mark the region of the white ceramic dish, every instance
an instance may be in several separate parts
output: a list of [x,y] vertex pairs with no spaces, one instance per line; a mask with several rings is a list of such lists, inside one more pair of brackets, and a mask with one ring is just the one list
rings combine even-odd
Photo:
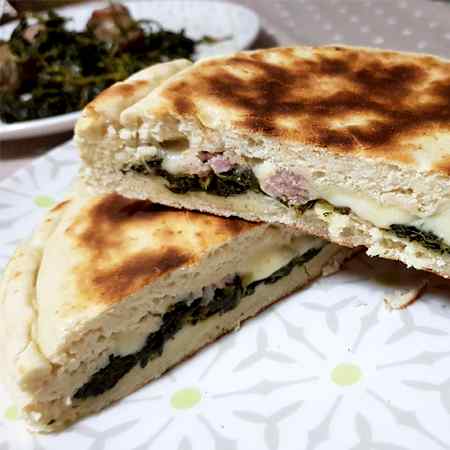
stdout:
[[[86,418],[61,434],[46,436],[30,435],[25,430],[8,395],[0,388],[0,450],[351,450],[441,450],[450,448],[450,317],[449,284],[438,280],[423,298],[403,311],[389,312],[382,303],[385,294],[420,276],[419,272],[406,270],[399,264],[360,256],[350,262],[340,273],[320,280],[243,325],[240,331],[229,335],[210,346],[158,380],[97,415]],[[64,193],[77,171],[79,162],[73,144],[69,142],[0,183],[0,271],[18,243],[28,235],[33,227]]]
[[[252,11],[240,5],[224,2],[206,1],[158,1],[126,0],[122,2],[128,6],[132,15],[136,19],[153,19],[161,23],[164,28],[177,31],[184,28],[188,36],[197,39],[205,35],[219,38],[230,36],[227,40],[216,44],[199,46],[196,58],[232,53],[249,47],[255,39],[259,31],[259,20],[257,15]],[[70,130],[73,126],[79,113],[71,113],[44,119],[34,120],[10,124],[0,123],[0,141],[45,135]],[[73,6],[60,9],[61,14],[73,19],[70,23],[70,27],[74,29],[83,29],[93,9],[106,6],[106,2]],[[0,38],[7,39],[16,24],[9,24],[0,28]]]

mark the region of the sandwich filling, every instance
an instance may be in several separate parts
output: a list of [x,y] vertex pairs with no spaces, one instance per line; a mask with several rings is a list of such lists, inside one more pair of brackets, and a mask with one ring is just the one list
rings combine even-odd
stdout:
[[[79,388],[74,395],[75,399],[80,400],[101,395],[112,388],[131,370],[138,365],[143,368],[152,360],[162,355],[165,344],[169,339],[173,338],[178,331],[187,326],[194,326],[212,316],[224,314],[232,310],[238,306],[242,299],[255,293],[258,286],[272,284],[289,275],[295,267],[301,267],[316,256],[322,250],[323,245],[309,248],[306,252],[289,259],[280,266],[280,262],[286,259],[286,253],[274,259],[269,259],[266,264],[260,265],[258,269],[250,268],[247,274],[235,274],[224,279],[221,283],[204,288],[200,296],[194,298],[190,297],[172,304],[161,318],[161,327],[156,331],[151,333],[146,337],[144,345],[137,351],[128,355],[111,354],[107,365],[92,375],[88,382]],[[249,267],[253,266],[252,261],[249,261]],[[271,271],[270,267],[277,269]]]
[[403,239],[418,243],[429,250],[450,254],[450,210],[443,210],[428,217],[420,217],[399,207],[383,205],[361,194],[352,192],[338,186],[329,186],[325,188],[312,186],[305,176],[290,170],[277,168],[271,163],[245,160],[234,155],[202,152],[195,155],[190,152],[177,152],[158,149],[153,154],[125,164],[120,168],[123,174],[131,172],[164,178],[167,188],[174,193],[201,192],[225,197],[243,194],[250,192],[268,196],[277,200],[287,207],[295,209],[301,215],[318,201],[335,208],[336,212],[352,213],[362,219]]

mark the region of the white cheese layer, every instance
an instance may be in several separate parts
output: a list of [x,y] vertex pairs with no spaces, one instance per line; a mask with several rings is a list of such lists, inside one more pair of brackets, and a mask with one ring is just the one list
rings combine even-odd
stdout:
[[320,192],[320,197],[334,206],[345,207],[349,207],[356,215],[380,228],[388,229],[392,224],[401,224],[414,226],[422,230],[431,232],[445,241],[450,244],[450,209],[443,209],[435,214],[425,218],[421,218],[401,208],[392,206],[385,206],[373,200],[362,195],[347,191],[341,188],[333,187],[333,189],[324,190]]
[[260,183],[262,183],[268,178],[274,174],[276,173],[276,166],[268,161],[265,161],[261,163],[256,163],[252,165],[252,169],[256,177]]
[[[431,232],[445,241],[450,244],[450,206],[442,209],[434,215],[424,218],[422,218],[400,207],[383,205],[376,201],[362,194],[353,192],[344,188],[335,186],[323,188],[316,186],[312,186],[316,198],[325,200],[333,206],[342,207],[349,207],[355,215],[371,223],[377,227],[387,229],[394,224],[401,224],[414,226],[422,230]],[[261,186],[264,186],[265,180],[275,172],[275,167],[272,163],[264,162],[255,165],[253,168],[255,174]]]
[[247,261],[247,270],[241,275],[244,286],[251,283],[268,277],[282,267],[288,264],[294,257],[302,255],[312,248],[321,246],[322,240],[310,237],[302,236],[297,239],[290,245],[268,245],[251,256]]
[[124,356],[135,353],[142,349],[145,343],[146,339],[148,335],[148,331],[144,330],[138,331],[128,331],[119,333],[112,337],[115,342],[113,354]]
[[182,152],[170,151],[164,152],[164,157],[161,165],[162,169],[174,175],[182,174],[186,174],[185,154]]
[[415,226],[423,230],[432,232],[437,236],[443,239],[446,243],[450,244],[450,209],[448,209],[433,215],[424,219],[418,219],[412,224]]
[[325,200],[334,206],[341,207],[347,207],[351,208],[352,212],[361,218],[370,222],[380,228],[388,228],[393,224],[410,224],[415,220],[415,216],[406,211],[396,207],[382,205],[375,201],[361,194],[354,193],[338,187],[334,187],[319,191],[320,198]]

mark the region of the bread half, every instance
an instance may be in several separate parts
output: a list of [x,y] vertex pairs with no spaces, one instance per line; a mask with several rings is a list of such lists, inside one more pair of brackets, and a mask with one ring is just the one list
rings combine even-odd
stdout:
[[323,273],[335,271],[350,251],[316,238],[302,235],[298,230],[178,210],[144,201],[127,199],[114,194],[92,197],[79,190],[53,209],[30,239],[17,250],[6,269],[0,292],[0,319],[3,357],[2,370],[6,383],[30,429],[37,431],[59,430],[81,417],[97,411],[134,391],[225,333],[238,327],[240,323]]
[[[248,219],[296,225],[302,230],[347,246],[366,245],[369,254],[400,260],[409,266],[434,272],[444,277],[450,277],[450,62],[434,56],[363,48],[332,46],[312,48],[308,47],[278,48],[239,53],[232,56],[203,60],[184,68],[169,77],[139,100],[108,119],[100,112],[106,98],[116,96],[114,86],[86,109],[76,128],[76,138],[90,183],[97,191],[116,191],[130,197],[154,199],[169,205]],[[104,118],[102,132],[98,133],[98,116]]]

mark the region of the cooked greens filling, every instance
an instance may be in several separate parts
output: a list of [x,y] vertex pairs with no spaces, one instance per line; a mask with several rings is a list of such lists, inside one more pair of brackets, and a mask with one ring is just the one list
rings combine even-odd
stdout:
[[276,199],[279,201],[287,207],[293,208],[295,209],[297,213],[302,214],[309,209],[312,209],[314,206],[319,200],[319,199],[310,200],[303,204],[294,204],[291,202],[281,198]]
[[193,325],[214,315],[223,314],[235,308],[239,303],[241,299],[254,293],[257,286],[264,284],[273,284],[290,274],[294,267],[303,265],[314,257],[320,252],[322,248],[312,248],[302,255],[293,258],[290,262],[267,277],[263,279],[255,281],[247,286],[243,286],[241,277],[237,274],[233,280],[224,287],[215,290],[213,298],[206,303],[202,296],[190,302],[181,301],[174,304],[162,317],[161,327],[156,331],[149,334],[142,349],[135,353],[126,356],[110,355],[108,364],[93,375],[88,382],[78,389],[74,396],[77,400],[100,395],[112,388],[118,383],[121,378],[137,365],[143,368],[152,360],[160,356],[163,352],[165,343],[171,338],[183,327],[187,325]]
[[183,29],[176,32],[164,29],[160,24],[151,19],[137,20],[132,17],[127,7],[115,2],[110,2],[109,6],[94,11],[83,30],[76,31],[67,26],[69,20],[52,11],[38,15],[23,15],[7,41],[0,40],[0,119],[7,123],[48,117],[80,110],[99,93],[112,84],[128,77],[132,74],[153,64],[181,58],[192,59],[199,44],[211,44],[218,40],[205,36],[198,40],[187,37]]
[[[213,173],[203,178],[196,175],[173,175],[161,168],[162,159],[153,159],[130,165],[123,168],[121,172],[126,173],[130,171],[146,174],[155,174],[166,179],[168,189],[175,193],[184,193],[192,191],[203,191],[208,193],[227,197],[231,195],[236,195],[251,191],[268,195],[261,190],[258,180],[250,168],[236,168],[221,174]],[[432,232],[422,230],[412,225],[398,224],[393,224],[388,229],[399,237],[414,242],[418,242],[427,249],[444,254],[450,254],[450,245]],[[314,207],[317,202],[325,202],[319,199],[310,200],[303,204],[295,204],[283,198],[276,199],[287,207],[292,208],[300,214]],[[335,212],[345,215],[349,215],[352,209],[348,207],[340,207],[329,205]],[[331,210],[323,215],[332,214]]]
[[[404,239],[421,244],[426,249],[437,252],[441,254],[450,254],[450,246],[441,238],[432,232],[422,230],[416,226],[404,224],[391,224],[388,230],[392,232],[397,236]],[[333,207],[333,210],[341,214],[348,215],[351,211],[351,209],[346,207]]]
[[419,243],[426,248],[443,254],[450,254],[450,246],[444,242],[444,240],[435,235],[433,232],[421,230],[415,226],[399,224],[394,224],[390,226],[390,230],[399,237],[407,239],[410,241]]
[[[201,191],[216,195],[225,197],[242,194],[249,191],[270,196],[261,190],[258,180],[251,168],[245,167],[237,167],[225,172],[217,174],[213,172],[205,176],[191,175],[174,175],[161,168],[162,158],[155,158],[140,161],[132,164],[125,165],[120,171],[124,174],[131,172],[147,175],[156,175],[164,178],[167,182],[167,188],[171,191],[178,194],[182,194],[195,191]],[[277,198],[277,200],[287,207],[294,208],[299,214],[303,214],[307,210],[312,208],[320,199],[314,199],[302,204],[294,204],[290,201],[284,198]],[[336,211],[342,214],[350,214],[350,208],[342,207],[335,207]]]
[[[397,236],[403,239],[406,239],[412,242],[417,242],[427,249],[433,251],[439,252],[441,254],[450,254],[450,245],[446,244],[444,240],[432,232],[422,230],[416,226],[404,224],[391,224],[388,230],[392,232]],[[333,210],[341,214],[348,215],[351,211],[351,209],[346,207],[333,207]]]
[[245,291],[245,295],[252,295],[258,285],[263,284],[273,284],[286,276],[290,274],[294,267],[303,265],[310,260],[316,256],[321,250],[321,248],[312,248],[303,254],[293,258],[291,261],[264,279],[255,281],[246,286]]
[[250,168],[244,168],[240,167],[231,169],[225,172],[217,174],[213,172],[205,176],[191,175],[174,175],[161,168],[162,159],[150,159],[123,168],[121,173],[126,173],[132,171],[143,174],[155,174],[163,178],[167,181],[167,188],[171,191],[178,194],[195,191],[201,191],[225,197],[241,194],[248,191],[261,192],[258,180]]

